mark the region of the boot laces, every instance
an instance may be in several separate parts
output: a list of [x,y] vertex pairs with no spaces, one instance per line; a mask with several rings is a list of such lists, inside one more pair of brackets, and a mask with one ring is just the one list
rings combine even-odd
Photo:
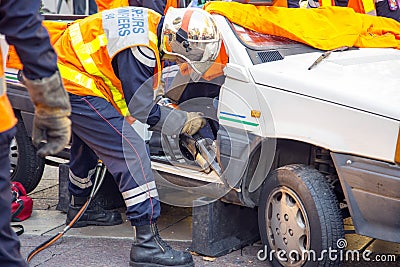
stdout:
[[167,242],[162,239],[159,233],[157,224],[154,224],[154,231],[155,229],[154,237],[161,246],[167,251],[167,250],[171,250],[172,248]]

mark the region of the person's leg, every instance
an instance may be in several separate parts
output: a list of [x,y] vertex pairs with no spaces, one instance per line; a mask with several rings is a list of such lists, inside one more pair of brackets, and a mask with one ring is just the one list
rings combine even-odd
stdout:
[[[70,154],[69,175],[69,183],[68,188],[71,196],[70,203],[68,208],[66,224],[69,224],[73,219],[87,200],[93,188],[95,171],[98,161],[97,155],[76,135],[73,129],[72,134],[72,141]],[[106,210],[99,205],[94,201],[92,201],[88,208],[78,221],[74,225],[73,227],[83,227],[89,225],[96,225],[107,226],[121,224],[123,221],[120,213],[116,210]]]
[[89,147],[93,150],[106,166],[115,179],[127,207],[126,215],[135,231],[133,244],[131,250],[131,263],[146,266],[150,264],[164,266],[194,266],[190,253],[177,251],[168,246],[160,237],[155,223],[160,214],[160,204],[149,157],[147,153],[144,141],[116,110],[111,104],[104,99],[90,96],[84,97],[70,95],[72,109],[71,120],[74,133]]
[[103,99],[98,97],[82,97],[70,96],[72,109],[71,119],[73,132],[101,159],[114,178],[125,201],[127,208],[127,217],[134,225],[147,224],[154,220],[159,216],[160,208],[157,191],[155,185],[153,174],[150,167],[150,160],[145,147],[145,143],[129,124],[124,124],[125,120],[110,103]]
[[78,15],[83,15],[85,14],[86,6],[86,0],[73,0],[73,14]]
[[89,15],[90,15],[94,14],[98,12],[98,8],[96,3],[95,0],[89,0]]
[[335,6],[347,7],[348,3],[348,0],[335,0]]
[[10,169],[9,152],[11,140],[15,134],[16,130],[13,128],[5,132],[0,133],[0,260],[1,266],[28,266],[20,254],[20,243],[17,236],[10,226],[11,216],[11,197],[10,174]]
[[73,130],[72,132],[72,141],[70,153],[69,174],[69,184],[68,188],[70,193],[75,196],[82,197],[88,197],[92,189],[93,183],[93,178],[92,176],[95,172],[98,160],[96,154],[77,136]]
[[287,2],[288,8],[300,8],[300,5],[299,0],[288,0]]

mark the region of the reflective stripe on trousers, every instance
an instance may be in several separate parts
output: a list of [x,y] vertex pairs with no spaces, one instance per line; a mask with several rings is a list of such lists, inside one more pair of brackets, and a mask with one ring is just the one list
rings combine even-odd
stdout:
[[[125,120],[109,102],[102,98],[91,96],[77,96],[69,93],[72,110],[71,118],[72,122],[72,141],[70,161],[70,170],[77,177],[89,177],[89,171],[95,168],[98,156],[107,167],[108,171],[112,174],[117,185],[124,198],[127,208],[126,215],[133,225],[139,225],[148,224],[150,220],[154,220],[160,215],[160,205],[148,154],[143,140]],[[79,196],[88,196],[92,186],[78,186],[70,182],[68,187],[72,195]]]

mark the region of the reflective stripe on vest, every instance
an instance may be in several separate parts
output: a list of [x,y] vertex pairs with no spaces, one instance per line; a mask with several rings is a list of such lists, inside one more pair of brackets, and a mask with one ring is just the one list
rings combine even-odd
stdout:
[[319,0],[320,6],[335,6],[334,0]]
[[[374,0],[349,0],[347,6],[348,7],[352,8],[355,12],[363,14],[376,15],[376,12]],[[324,7],[329,6],[335,6],[335,1],[333,0],[319,0],[319,4]]]
[[158,40],[157,35],[154,33],[150,31],[149,32],[149,39],[151,43],[157,46]]
[[376,12],[374,0],[349,0],[347,6],[348,7],[352,8],[355,12],[363,14],[376,15]]
[[[376,15],[376,12],[374,0],[358,0],[361,1],[362,9],[364,10],[354,10],[359,13],[363,13],[371,15]],[[353,7],[350,5],[351,1],[349,0],[348,8],[349,7]]]
[[61,75],[63,78],[72,82],[80,85],[86,88],[91,90],[94,94],[96,96],[104,98],[107,100],[100,90],[97,88],[95,83],[93,79],[83,73],[80,72],[65,66],[63,64],[59,63],[58,64],[59,70]]
[[375,4],[373,0],[363,0],[364,10],[365,13],[371,15],[377,15],[376,12]]
[[[123,95],[112,83],[98,68],[96,64],[92,59],[91,54],[95,53],[102,47],[106,46],[108,42],[105,34],[98,35],[95,39],[88,43],[84,43],[79,23],[75,23],[70,26],[70,32],[71,42],[76,54],[87,73],[102,78],[103,80],[109,88],[112,94],[113,100],[124,116],[128,115],[128,109]],[[79,83],[78,84],[92,90],[96,95],[100,92],[96,86],[95,92],[93,89],[93,86],[88,87],[83,84]],[[94,80],[93,82],[90,84],[94,84]]]

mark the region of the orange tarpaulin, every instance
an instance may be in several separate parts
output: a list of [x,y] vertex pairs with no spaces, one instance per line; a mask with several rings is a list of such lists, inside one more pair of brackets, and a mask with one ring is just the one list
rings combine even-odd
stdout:
[[326,50],[334,49],[342,46],[357,47],[371,47],[394,48],[400,49],[400,23],[392,19],[356,13],[353,9],[344,7],[325,7],[309,9],[295,8],[286,8],[270,6],[256,6],[248,4],[243,4],[235,2],[224,2],[219,1],[207,3],[204,8],[207,12],[223,15],[232,22],[241,26],[257,32],[285,37],[311,46],[319,49]]

